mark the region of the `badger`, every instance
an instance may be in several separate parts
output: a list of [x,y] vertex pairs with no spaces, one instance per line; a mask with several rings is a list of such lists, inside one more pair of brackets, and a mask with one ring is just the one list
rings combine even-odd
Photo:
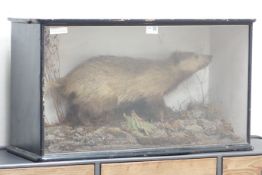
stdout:
[[204,68],[210,63],[211,55],[198,54],[191,52],[175,52],[165,59],[158,59],[134,58],[122,56],[98,56],[90,58],[80,65],[75,68],[59,81],[59,92],[63,98],[67,101],[67,111],[66,117],[70,122],[86,124],[110,121],[115,117],[120,117],[133,111],[143,116],[147,120],[152,120],[164,116],[166,107],[163,97],[178,86],[183,81],[199,70]]

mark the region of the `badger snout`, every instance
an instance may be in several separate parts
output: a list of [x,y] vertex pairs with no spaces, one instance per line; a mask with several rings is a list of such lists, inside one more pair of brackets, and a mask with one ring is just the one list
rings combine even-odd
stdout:
[[204,65],[205,66],[209,64],[212,60],[213,56],[211,55],[205,54],[207,55],[203,55],[198,58],[203,59]]

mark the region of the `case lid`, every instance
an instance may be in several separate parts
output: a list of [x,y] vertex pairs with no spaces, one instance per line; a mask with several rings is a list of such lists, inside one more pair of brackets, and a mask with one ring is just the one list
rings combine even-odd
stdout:
[[256,19],[33,19],[27,18],[29,19],[17,18],[8,18],[9,21],[17,23],[21,23],[34,24],[36,23],[46,25],[96,25],[94,26],[103,25],[244,25],[251,24],[256,21],[254,20]]

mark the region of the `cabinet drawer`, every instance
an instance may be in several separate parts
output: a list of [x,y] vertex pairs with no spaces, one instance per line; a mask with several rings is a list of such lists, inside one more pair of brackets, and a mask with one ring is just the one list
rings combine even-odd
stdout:
[[216,175],[216,158],[207,158],[203,159],[195,159],[177,160],[155,161],[142,162],[120,163],[116,163],[102,164],[101,171],[101,175],[175,175],[193,175],[191,174],[198,175]]
[[261,175],[262,173],[262,156],[245,156],[241,157],[232,157],[224,158],[223,161],[223,175]]
[[0,175],[94,175],[94,166],[92,165],[77,165],[75,166],[66,166],[48,167],[44,167],[26,168],[6,169],[0,169]]

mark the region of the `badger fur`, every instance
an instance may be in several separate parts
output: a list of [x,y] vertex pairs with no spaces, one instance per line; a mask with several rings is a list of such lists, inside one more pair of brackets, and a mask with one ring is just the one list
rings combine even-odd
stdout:
[[164,95],[173,90],[183,81],[199,70],[207,66],[210,61],[210,55],[202,55],[190,52],[174,52],[169,58],[153,60],[151,59],[139,59],[127,57],[109,56],[100,56],[91,58],[86,61],[74,69],[59,82],[59,92],[67,102],[67,116],[71,121],[84,123],[94,123],[109,120],[116,116],[123,116],[124,113],[128,113],[134,111],[140,114],[149,120],[161,116],[165,115],[162,109],[166,108],[163,98]]

